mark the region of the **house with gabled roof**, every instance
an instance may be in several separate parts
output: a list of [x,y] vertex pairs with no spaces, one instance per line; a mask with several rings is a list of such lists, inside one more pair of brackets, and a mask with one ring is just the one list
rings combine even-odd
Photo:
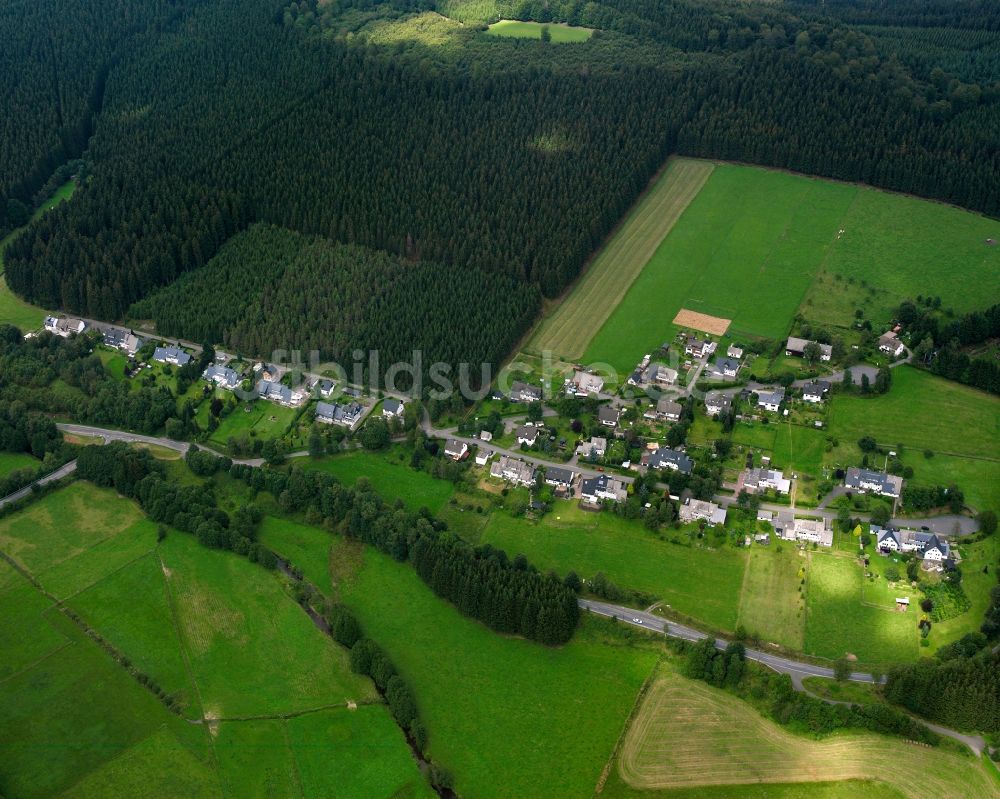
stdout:
[[905,346],[898,338],[896,332],[892,331],[888,331],[878,338],[878,350],[893,357],[900,357],[905,351]]
[[790,491],[791,481],[783,476],[783,471],[760,467],[746,470],[744,474],[742,484],[744,489],[749,493],[762,493],[770,489],[786,495]]
[[234,390],[240,385],[241,381],[239,374],[233,369],[218,365],[210,364],[203,373],[203,379],[216,385],[221,388],[228,390]]
[[178,347],[174,346],[156,347],[153,354],[153,360],[178,366],[184,366],[192,360],[190,355]]
[[732,400],[731,396],[716,391],[707,393],[704,399],[706,414],[713,417],[730,409],[732,405]]
[[703,339],[692,335],[687,337],[685,344],[685,354],[690,355],[696,359],[700,359],[708,356],[714,353],[717,347],[717,343],[709,339]]
[[330,397],[333,393],[336,385],[331,379],[320,378],[313,384],[313,390],[317,392],[319,396],[325,399]]
[[815,404],[825,401],[832,387],[830,382],[825,380],[816,380],[806,383],[802,388],[802,400]]
[[53,334],[64,338],[68,338],[72,335],[83,333],[86,328],[86,323],[81,319],[69,317],[63,317],[47,316],[44,321],[44,329]]
[[382,410],[383,417],[390,418],[402,418],[405,408],[403,401],[395,398],[386,398],[383,403]]
[[359,422],[363,415],[363,407],[355,402],[335,404],[319,401],[316,406],[315,411],[316,421],[328,424],[335,424],[346,427],[351,428]]
[[713,376],[717,378],[728,379],[735,379],[739,373],[740,364],[738,360],[733,358],[717,358],[713,364],[712,371]]
[[900,497],[903,484],[903,477],[856,467],[851,467],[846,470],[844,484],[848,489],[862,493],[872,493],[896,499]]
[[598,408],[598,421],[604,426],[613,428],[617,426],[620,415],[619,409],[609,405],[605,405]]
[[783,387],[770,388],[772,389],[762,388],[757,390],[758,399],[757,406],[763,408],[770,412],[778,412],[782,403],[784,401],[786,392]]
[[581,487],[581,499],[586,503],[592,505],[600,505],[603,501],[622,502],[627,498],[627,490],[625,482],[606,473],[599,476],[583,480]]
[[514,381],[511,386],[509,398],[512,402],[517,402],[530,403],[542,400],[542,390],[540,387],[526,383],[522,381]]
[[502,479],[515,485],[530,486],[534,484],[535,470],[532,465],[522,460],[506,455],[501,455],[498,461],[494,462],[491,468],[491,476]]
[[576,370],[571,378],[566,385],[566,390],[568,394],[573,394],[579,397],[583,397],[600,394],[604,387],[604,380],[600,376],[580,370]]
[[870,531],[875,540],[876,549],[884,553],[899,552],[918,552],[924,560],[938,562],[948,559],[951,553],[950,546],[946,540],[934,533],[907,529],[900,529],[890,526],[882,527],[875,525],[870,525]]
[[294,407],[302,404],[306,399],[306,393],[298,388],[294,390],[280,383],[260,379],[256,386],[256,392],[260,398],[288,407]]
[[107,346],[121,350],[130,356],[134,356],[137,351],[143,346],[144,341],[130,330],[114,327],[105,328],[103,335],[103,343]]
[[688,497],[680,506],[678,510],[680,521],[686,523],[699,520],[704,520],[711,526],[724,525],[727,517],[727,509],[715,503],[696,499]]
[[545,483],[554,487],[559,488],[566,489],[570,487],[576,478],[576,474],[573,470],[560,467],[551,466],[546,468],[545,473]]
[[539,432],[539,428],[530,424],[526,424],[518,427],[516,433],[517,437],[517,441],[519,445],[533,446],[538,438]]
[[649,469],[658,470],[666,469],[684,474],[691,474],[694,464],[690,457],[684,452],[666,447],[661,447],[651,452],[647,452],[642,455],[641,464]]
[[467,455],[469,448],[467,443],[458,439],[451,438],[446,441],[444,452],[445,455],[455,461],[459,461]]
[[789,356],[801,357],[805,357],[805,350],[811,344],[817,344],[820,352],[820,361],[827,362],[832,359],[832,346],[828,344],[823,344],[810,340],[794,337],[789,337],[786,343],[785,353]]
[[592,437],[589,442],[581,443],[578,447],[577,454],[583,457],[592,457],[599,458],[605,455],[607,448],[607,439],[603,437]]

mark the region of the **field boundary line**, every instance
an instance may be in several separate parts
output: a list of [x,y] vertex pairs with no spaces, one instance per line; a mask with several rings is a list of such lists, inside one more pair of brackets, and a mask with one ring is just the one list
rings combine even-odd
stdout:
[[[210,719],[211,723],[233,723],[263,721],[286,721],[303,716],[330,710],[349,709],[349,702],[345,700],[344,702],[333,703],[325,705],[282,713],[264,714],[260,715],[229,717],[214,717]],[[380,698],[376,699],[367,699],[353,700],[353,704],[359,707],[364,706],[386,705]]]
[[[79,595],[96,586],[105,580],[115,575],[148,556],[155,554],[155,547],[153,547],[129,561],[119,566],[93,582],[59,600],[60,603],[67,603],[79,596]],[[89,548],[83,552],[89,551]]]
[[299,796],[305,798],[305,793],[302,784],[299,765],[297,759],[294,748],[291,744],[288,731],[287,719],[281,719],[281,726],[286,748],[288,751],[295,783]]
[[746,560],[741,587],[737,610],[736,627],[740,626],[742,619],[743,607],[748,577],[750,569],[751,557],[750,553],[747,553]]
[[597,797],[603,792],[604,787],[621,749],[630,727],[640,711],[643,701],[659,674],[661,665],[665,657],[661,654],[647,676],[637,695],[630,713],[624,722],[622,730],[602,771],[592,796]]
[[[50,657],[57,654],[68,647],[72,646],[74,642],[66,637],[61,631],[56,630],[64,639],[63,643],[38,658],[34,661],[15,672],[0,679],[0,685],[31,670]],[[52,609],[48,607],[46,610]]]

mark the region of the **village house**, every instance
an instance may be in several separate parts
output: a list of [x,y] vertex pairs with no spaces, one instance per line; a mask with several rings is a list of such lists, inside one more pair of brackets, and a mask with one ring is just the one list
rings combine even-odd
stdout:
[[103,334],[103,343],[107,346],[121,350],[131,357],[143,346],[144,341],[133,333],[132,331],[114,327],[110,327],[105,330]]
[[718,378],[731,379],[736,378],[740,367],[739,361],[731,358],[717,358],[713,365],[712,375]]
[[280,383],[260,379],[256,386],[256,391],[259,397],[286,407],[294,407],[302,404],[307,398],[306,393],[300,389],[292,389]]
[[358,389],[350,387],[345,387],[342,392],[345,397],[349,397],[353,399],[358,399],[362,397],[362,392]]
[[586,503],[592,505],[599,505],[604,501],[622,502],[627,498],[627,489],[624,481],[606,474],[602,474],[596,477],[583,480],[581,488],[581,499]]
[[694,465],[693,461],[684,452],[665,447],[661,447],[651,452],[647,452],[642,455],[641,464],[649,469],[658,470],[666,469],[690,475]]
[[704,520],[711,526],[722,525],[726,523],[727,509],[714,503],[692,498],[688,498],[679,508],[679,515],[680,521],[686,523],[699,520]]
[[743,357],[743,349],[733,344],[730,344],[727,349],[727,357],[731,358],[740,359]]
[[491,467],[491,476],[499,478],[517,485],[530,486],[534,483],[535,469],[529,464],[524,461],[506,455],[502,455]]
[[480,440],[487,442],[493,441],[493,433],[485,429],[480,431],[479,436]]
[[876,542],[876,548],[883,553],[896,552],[917,552],[921,554],[923,559],[936,562],[946,560],[950,557],[950,547],[947,541],[933,533],[887,527],[883,528],[872,524],[870,531]]
[[444,454],[448,457],[455,461],[459,461],[465,457],[469,450],[468,444],[460,440],[452,438],[447,440],[445,445]]
[[67,338],[72,335],[82,333],[86,328],[86,323],[82,320],[76,318],[47,316],[44,321],[44,329],[60,337]]
[[203,374],[203,379],[216,385],[221,388],[228,390],[233,390],[239,386],[241,381],[239,374],[233,369],[213,364],[208,366]]
[[494,451],[480,447],[477,451],[475,458],[475,463],[480,466],[486,465],[492,457]]
[[349,403],[333,404],[320,401],[316,404],[315,415],[316,421],[328,424],[334,424],[350,428],[354,427],[360,420],[363,414],[363,407],[357,403]]
[[677,370],[673,369],[661,364],[651,364],[645,371],[642,376],[641,382],[645,384],[655,384],[665,387],[673,386],[677,382],[678,374]]
[[533,446],[537,439],[539,432],[539,428],[529,424],[525,424],[517,428],[517,441],[519,445]]
[[688,336],[685,343],[685,354],[693,357],[699,359],[706,357],[714,353],[717,347],[716,342],[706,339],[701,339],[695,336]]
[[521,381],[514,381],[511,386],[509,397],[512,402],[519,402],[528,403],[540,401],[542,397],[542,391],[540,387],[528,384]]
[[895,499],[900,497],[903,484],[903,477],[856,467],[851,467],[846,470],[844,484],[848,489],[862,493],[873,493]]
[[313,389],[323,398],[329,398],[333,393],[335,388],[335,384],[332,380],[326,379],[319,379],[313,384]]
[[782,494],[789,494],[791,483],[789,479],[785,478],[782,471],[761,467],[745,470],[743,477],[743,488],[749,493],[762,493],[770,489]]
[[568,394],[584,397],[600,394],[604,387],[604,380],[600,377],[591,373],[577,370],[571,379],[567,381],[566,390]]
[[262,362],[258,362],[253,367],[253,373],[256,381],[277,382],[280,378],[280,371],[278,367],[274,365]]
[[156,347],[153,354],[153,360],[178,366],[184,366],[191,361],[191,356],[178,347],[172,346],[167,347]]
[[585,442],[580,444],[577,450],[577,454],[583,457],[590,457],[599,458],[605,455],[607,448],[607,442],[606,438],[600,437],[592,437],[589,442]]
[[650,362],[651,356],[650,354],[645,354],[630,376],[627,381],[628,385],[637,386],[641,384],[644,380],[644,374]]
[[878,351],[888,354],[893,357],[900,357],[905,351],[905,347],[901,341],[897,338],[897,334],[893,331],[888,331],[878,338]]
[[682,404],[664,397],[658,400],[655,406],[651,406],[650,411],[643,415],[647,418],[656,419],[666,421],[675,422],[679,421],[683,408]]
[[612,406],[608,405],[599,408],[598,413],[598,421],[604,426],[612,428],[616,427],[620,416],[620,410]]
[[806,348],[811,344],[817,344],[820,352],[820,360],[824,362],[829,362],[832,357],[832,346],[827,344],[821,344],[813,341],[795,337],[789,337],[786,343],[785,353],[789,356],[804,357]]
[[388,418],[402,418],[405,408],[404,402],[394,398],[388,398],[384,400],[382,408],[382,416]]
[[732,399],[729,395],[718,392],[708,392],[705,396],[705,406],[706,414],[713,417],[729,410],[732,404]]
[[814,543],[829,547],[833,545],[833,532],[828,520],[822,519],[801,519],[795,518],[790,523],[784,526],[781,532],[781,537],[786,540]]
[[765,387],[757,390],[758,398],[757,406],[763,408],[770,412],[778,412],[782,403],[785,398],[785,389],[781,387],[769,389]]
[[830,382],[823,380],[817,380],[806,383],[802,388],[802,399],[807,402],[814,403],[821,403],[826,399],[831,387]]
[[572,485],[576,477],[576,473],[570,469],[558,467],[547,467],[545,471],[545,483],[556,488],[558,490],[568,490]]

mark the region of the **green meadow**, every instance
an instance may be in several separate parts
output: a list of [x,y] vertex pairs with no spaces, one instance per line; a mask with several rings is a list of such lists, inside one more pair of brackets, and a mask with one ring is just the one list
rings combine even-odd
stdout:
[[749,551],[745,578],[740,596],[738,622],[750,634],[766,642],[773,642],[793,650],[802,650],[805,627],[805,594],[802,582],[809,562],[796,548],[789,546],[778,547],[773,544],[767,547],[754,546]]
[[453,485],[446,481],[436,479],[428,473],[410,468],[401,450],[392,450],[381,454],[356,451],[315,460],[302,461],[305,469],[320,469],[332,475],[347,486],[353,486],[360,477],[367,478],[378,493],[390,502],[400,498],[411,511],[425,506],[434,513],[438,512],[454,491]]
[[15,471],[22,469],[36,469],[41,465],[41,461],[26,453],[0,452],[0,478],[5,477]]
[[611,316],[591,340],[583,360],[609,363],[622,372],[632,367],[643,354],[671,339],[675,330],[672,320],[680,308],[731,319],[733,332],[773,338],[787,335],[793,316],[833,244],[842,221],[857,191],[855,187],[757,168],[722,164],[717,167],[653,255]]
[[458,795],[488,799],[590,795],[630,713],[638,691],[657,659],[657,651],[628,645],[627,633],[600,619],[587,620],[568,645],[552,649],[522,639],[504,637],[467,618],[432,593],[409,567],[366,547],[358,572],[343,587],[343,596],[369,633],[388,653],[413,690],[429,734],[430,755],[453,773]]
[[329,561],[331,545],[333,540],[331,534],[321,529],[272,516],[268,516],[263,519],[258,539],[266,546],[303,571],[303,576],[324,593],[329,593],[330,585]]
[[731,631],[736,627],[740,595],[746,563],[744,553],[728,548],[713,550],[692,548],[660,540],[640,524],[610,514],[582,511],[573,503],[560,504],[539,523],[501,513],[495,513],[483,530],[479,543],[503,549],[511,556],[522,553],[541,570],[555,569],[561,576],[572,569],[588,580],[600,571],[619,586],[652,593],[678,612],[696,618],[718,630]]
[[501,37],[530,39],[541,40],[543,28],[548,30],[550,38],[553,43],[569,43],[582,42],[590,39],[593,33],[593,29],[556,23],[545,24],[537,22],[513,20],[501,20],[489,26],[488,31],[489,35]]
[[915,660],[918,654],[917,614],[913,612],[900,613],[892,609],[862,603],[864,577],[862,567],[854,557],[823,552],[811,552],[807,583],[807,604],[804,651],[808,654],[834,659],[849,654],[855,655],[861,663],[885,666],[894,662]]
[[[299,409],[286,407],[264,400],[257,400],[248,404],[240,404],[227,416],[220,421],[219,425],[209,438],[209,442],[222,447],[226,446],[230,438],[238,438],[245,434],[263,439],[280,437],[292,423]],[[208,403],[204,403],[206,419],[207,424]]]

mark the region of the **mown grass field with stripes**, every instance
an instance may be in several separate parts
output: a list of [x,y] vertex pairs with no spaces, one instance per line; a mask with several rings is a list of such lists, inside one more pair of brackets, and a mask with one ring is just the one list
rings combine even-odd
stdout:
[[631,787],[644,790],[697,788],[758,783],[820,783],[847,780],[878,780],[909,799],[934,799],[945,796],[961,796],[970,799],[985,799],[998,795],[996,782],[973,757],[945,751],[872,734],[844,734],[817,741],[794,735],[764,717],[737,698],[701,682],[696,682],[668,673],[651,688],[624,739],[618,765],[620,778]]

